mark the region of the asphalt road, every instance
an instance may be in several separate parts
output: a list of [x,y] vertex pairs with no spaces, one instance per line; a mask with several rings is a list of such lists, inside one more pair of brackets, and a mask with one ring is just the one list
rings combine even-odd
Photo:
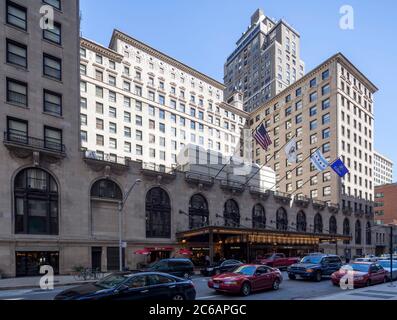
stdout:
[[[207,287],[207,282],[208,278],[196,277],[193,280],[195,284],[197,292],[197,300],[282,300],[299,300],[315,298],[340,292],[341,289],[332,285],[329,279],[324,279],[320,282],[314,282],[303,280],[289,280],[287,274],[284,272],[284,280],[278,291],[267,291],[255,293],[248,297],[242,297],[238,295],[231,295],[219,294]],[[29,289],[6,291],[0,291],[0,300],[52,300],[57,294],[66,289],[70,288],[70,286],[65,287],[57,287],[51,291],[43,291],[39,289]]]

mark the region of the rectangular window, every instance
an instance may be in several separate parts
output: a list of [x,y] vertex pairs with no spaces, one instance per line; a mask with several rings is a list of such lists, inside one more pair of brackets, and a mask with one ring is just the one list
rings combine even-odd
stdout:
[[101,135],[96,135],[96,145],[100,146],[104,146],[104,137]]
[[26,107],[28,104],[27,84],[16,80],[12,80],[7,78],[7,102],[13,103],[22,106]]
[[322,121],[323,125],[331,123],[330,122],[330,114],[327,114],[322,117]]
[[62,80],[62,64],[61,59],[45,54],[44,53],[43,60],[43,74],[47,76],[58,80]]
[[57,44],[61,44],[62,41],[61,36],[61,24],[54,22],[53,27],[54,28],[51,28],[43,29],[43,38],[47,40]]
[[27,46],[8,39],[7,40],[7,63],[9,63],[20,66],[26,68],[27,68]]
[[45,147],[49,149],[58,151],[62,151],[62,130],[57,129],[48,127],[44,127],[44,133]]
[[313,120],[315,121],[311,121],[310,124],[310,130],[314,130],[317,129],[317,120]]
[[84,110],[87,109],[87,99],[85,98],[81,98],[80,101],[80,108]]
[[310,102],[313,102],[317,100],[317,92],[314,92],[310,94],[309,98]]
[[81,142],[87,142],[88,140],[88,136],[87,131],[82,131],[80,132]]
[[104,121],[101,119],[97,118],[96,121],[96,129],[99,130],[104,130]]
[[16,27],[20,28],[24,30],[27,30],[27,8],[24,7],[14,3],[10,1],[7,1],[7,23]]
[[43,0],[43,2],[50,5],[59,10],[61,9],[61,0]]
[[28,122],[26,121],[13,118],[7,118],[7,140],[10,141],[14,141],[20,143],[28,143]]
[[46,112],[54,115],[61,116],[62,114],[62,96],[59,94],[46,90],[44,90],[44,112]]
[[322,87],[322,95],[326,95],[330,93],[330,85],[328,84]]
[[87,124],[87,115],[83,114],[80,114],[80,119],[81,125],[86,126]]
[[330,75],[329,70],[327,70],[323,72],[322,75],[322,80],[324,80],[328,79]]
[[127,127],[124,127],[124,137],[129,138],[131,138],[131,128]]
[[96,105],[96,113],[101,114],[105,113],[104,112],[104,108],[102,103],[97,102]]
[[325,110],[329,108],[330,106],[330,99],[327,99],[323,101],[322,104],[322,110]]
[[110,122],[109,125],[109,132],[112,134],[117,134],[117,125],[114,123]]

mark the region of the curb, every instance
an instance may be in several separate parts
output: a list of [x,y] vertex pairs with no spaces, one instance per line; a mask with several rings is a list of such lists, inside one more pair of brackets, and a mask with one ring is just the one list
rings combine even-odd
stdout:
[[[40,289],[40,287],[39,286],[25,285],[27,286],[8,287],[0,287],[0,292],[3,291],[17,290],[30,289]],[[54,285],[54,289],[55,287],[70,286],[77,286],[92,283],[98,281],[96,280],[94,281],[87,281],[81,282],[75,283],[77,282],[65,283],[55,283]]]

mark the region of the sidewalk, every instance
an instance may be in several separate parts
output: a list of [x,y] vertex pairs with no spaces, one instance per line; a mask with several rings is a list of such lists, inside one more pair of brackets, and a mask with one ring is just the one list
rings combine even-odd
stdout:
[[341,291],[340,293],[324,296],[314,299],[315,300],[397,300],[397,283],[394,284],[394,287],[390,287],[389,283],[383,284],[375,286],[352,290]]
[[[41,277],[24,277],[22,278],[16,278],[0,279],[0,291],[6,290],[23,289],[36,289],[34,288],[40,289],[40,281]],[[78,281],[74,279],[74,276],[54,276],[54,285],[55,287],[71,285],[79,285],[94,282],[98,280]]]

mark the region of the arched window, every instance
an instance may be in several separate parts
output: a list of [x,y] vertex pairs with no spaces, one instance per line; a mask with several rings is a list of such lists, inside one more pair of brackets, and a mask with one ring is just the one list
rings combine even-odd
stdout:
[[[345,236],[349,236],[351,235],[350,226],[350,222],[348,218],[345,218],[344,222],[343,223],[343,235]],[[343,242],[345,243],[343,244],[348,244],[351,242],[347,240]]]
[[58,235],[59,231],[58,222],[58,187],[56,181],[50,174],[43,170],[36,168],[30,168],[22,171],[16,176],[14,183],[15,219],[15,233],[20,234],[53,235]]
[[355,242],[357,245],[361,245],[362,241],[362,235],[361,222],[358,220],[357,219],[355,226]]
[[91,189],[91,197],[94,198],[112,199],[115,200],[122,200],[123,196],[122,197],[122,192],[119,186],[113,181],[109,179],[103,179],[95,182]]
[[372,245],[372,229],[371,229],[372,227],[370,222],[367,223],[366,234],[366,244],[368,245]]
[[296,225],[297,225],[296,230],[297,228],[297,232],[306,232],[307,230],[307,225],[306,214],[302,211],[300,211],[299,213],[298,211]]
[[146,234],[147,238],[171,238],[171,208],[170,199],[166,191],[161,188],[157,187],[152,189],[147,193],[146,198]]
[[189,225],[190,229],[194,229],[203,227],[208,226],[209,222],[209,213],[207,200],[201,195],[197,194],[193,195],[190,201],[189,208]]
[[337,233],[337,221],[335,217],[333,216],[331,216],[329,222],[329,233],[333,235],[336,235]]
[[288,229],[288,216],[286,211],[284,208],[280,208],[277,210],[276,219],[276,226],[277,230],[283,231],[287,231]]
[[265,229],[266,227],[266,215],[264,207],[260,204],[256,204],[253,208],[252,216],[253,226],[254,229]]
[[317,234],[322,234],[323,232],[323,220],[321,214],[320,215],[319,213],[315,215],[314,220],[314,233]]
[[240,225],[240,214],[238,204],[233,200],[228,200],[225,204],[224,210],[224,214],[225,226],[228,227],[239,227]]

